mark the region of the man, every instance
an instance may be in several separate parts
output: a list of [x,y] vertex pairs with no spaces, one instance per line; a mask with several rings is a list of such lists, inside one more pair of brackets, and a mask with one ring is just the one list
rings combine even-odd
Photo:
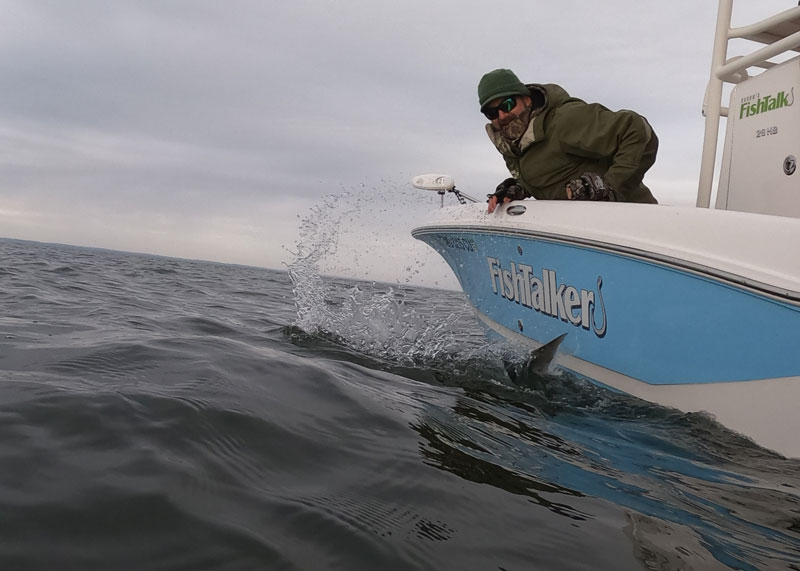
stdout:
[[481,110],[491,122],[486,127],[489,137],[502,155],[512,176],[501,183],[494,194],[489,196],[488,212],[493,212],[498,203],[525,198],[638,202],[656,204],[656,200],[642,181],[645,173],[655,162],[659,140],[643,116],[627,110],[613,112],[599,104],[588,104],[579,99],[570,97],[564,89],[554,84],[524,84],[509,69],[497,69],[483,76],[477,88]]

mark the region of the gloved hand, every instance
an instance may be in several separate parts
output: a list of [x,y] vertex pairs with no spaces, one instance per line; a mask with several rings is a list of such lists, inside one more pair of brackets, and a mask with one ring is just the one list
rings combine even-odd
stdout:
[[500,203],[507,197],[511,200],[521,200],[525,198],[525,193],[523,189],[515,178],[507,178],[498,185],[494,194],[487,195],[489,199],[495,195]]
[[601,175],[591,172],[586,172],[578,178],[570,181],[566,186],[566,190],[568,199],[573,200],[608,201],[616,201],[616,196],[613,191]]
[[506,179],[497,186],[495,193],[487,195],[489,204],[488,211],[489,213],[493,212],[496,206],[504,202],[509,202],[513,200],[521,200],[526,197],[525,192],[516,179],[512,178]]

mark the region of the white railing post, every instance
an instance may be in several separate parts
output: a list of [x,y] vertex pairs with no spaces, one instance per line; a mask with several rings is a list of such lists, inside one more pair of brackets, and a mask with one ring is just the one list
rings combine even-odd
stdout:
[[717,145],[722,104],[723,80],[718,77],[717,72],[726,62],[732,12],[732,0],[719,0],[718,16],[713,49],[711,70],[704,108],[705,120],[705,130],[696,207],[709,208],[712,189],[717,151]]

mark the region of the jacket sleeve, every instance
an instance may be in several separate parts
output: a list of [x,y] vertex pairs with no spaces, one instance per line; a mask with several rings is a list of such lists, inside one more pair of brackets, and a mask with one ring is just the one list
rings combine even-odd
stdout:
[[588,104],[581,102],[574,102],[563,106],[557,110],[558,116],[558,132],[554,135],[559,138],[563,150],[568,153],[593,159],[605,159],[610,165],[604,177],[612,189],[623,189],[639,169],[645,149],[652,136],[652,128],[641,115],[629,110],[612,111],[599,104]]
[[503,157],[507,168],[514,179],[520,179],[519,159],[513,158],[504,155]]
[[527,184],[521,177],[519,162],[519,159],[514,158],[504,155],[504,159],[509,172],[514,179],[516,179],[526,197],[532,197],[534,196],[530,188],[528,188]]

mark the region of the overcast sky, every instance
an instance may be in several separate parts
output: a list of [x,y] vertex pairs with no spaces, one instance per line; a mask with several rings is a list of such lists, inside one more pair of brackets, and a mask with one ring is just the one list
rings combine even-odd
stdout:
[[[407,234],[426,209],[438,206],[437,195],[408,190],[411,175],[426,172],[450,172],[462,190],[483,196],[507,175],[501,158],[486,137],[475,90],[481,74],[498,67],[512,68],[524,82],[560,83],[571,95],[610,107],[634,109],[647,117],[661,139],[659,158],[645,180],[662,204],[694,204],[703,127],[700,109],[709,71],[716,10],[716,0],[606,0],[505,0],[501,2],[466,0],[292,0],[0,0],[0,236],[101,247],[278,268],[321,236],[319,225],[301,235],[301,221],[317,217],[332,239],[340,238],[334,271],[405,282],[427,255]],[[740,0],[734,8],[734,25],[743,25],[796,5],[790,0]],[[326,195],[333,214],[322,207]]]

